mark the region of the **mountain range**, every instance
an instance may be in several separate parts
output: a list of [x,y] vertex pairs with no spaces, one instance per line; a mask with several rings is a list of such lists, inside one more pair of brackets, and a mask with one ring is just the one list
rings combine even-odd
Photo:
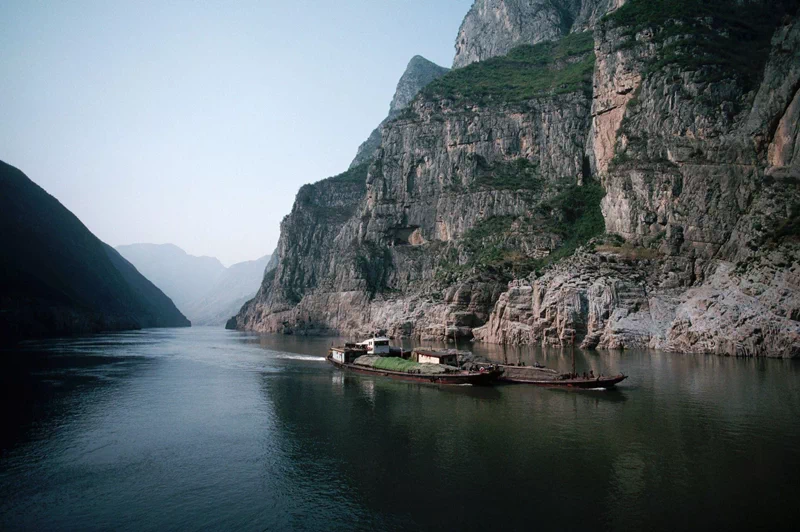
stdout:
[[173,300],[178,308],[196,325],[221,325],[240,308],[243,303],[254,296],[260,285],[271,256],[267,255],[255,260],[235,264],[227,268],[216,258],[204,256],[192,256],[174,244],[133,244],[117,246],[116,250]]

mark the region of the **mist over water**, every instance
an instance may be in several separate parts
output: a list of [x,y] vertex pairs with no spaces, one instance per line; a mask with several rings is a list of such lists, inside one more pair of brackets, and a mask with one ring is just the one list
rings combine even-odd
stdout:
[[[646,352],[602,353],[576,351],[577,370],[631,375],[617,391],[572,392],[523,386],[441,387],[342,374],[322,360],[332,339],[254,335],[208,328],[132,332],[32,343],[1,354],[3,433],[0,445],[0,529],[43,529],[298,529],[302,530],[361,529],[638,529],[786,527],[798,516],[793,501],[800,462],[800,365],[793,361],[739,359]],[[571,352],[474,347],[496,361],[540,363],[565,370],[571,366]]]

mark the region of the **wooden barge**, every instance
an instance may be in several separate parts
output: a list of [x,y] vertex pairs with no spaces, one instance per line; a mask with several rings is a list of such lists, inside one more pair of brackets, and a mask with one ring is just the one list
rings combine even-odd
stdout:
[[499,378],[500,382],[527,384],[550,387],[561,387],[587,389],[600,388],[612,388],[628,377],[623,374],[611,376],[590,376],[584,377],[575,373],[560,373],[554,370],[546,368],[519,366],[500,366],[502,373]]

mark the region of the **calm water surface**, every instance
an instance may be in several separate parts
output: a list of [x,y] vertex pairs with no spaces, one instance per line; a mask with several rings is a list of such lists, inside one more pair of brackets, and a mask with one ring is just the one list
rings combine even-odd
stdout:
[[[1,353],[0,530],[125,530],[224,529],[267,530],[568,529],[660,530],[682,528],[789,528],[800,517],[795,500],[800,481],[800,366],[796,362],[674,355],[654,352],[577,353],[578,371],[623,372],[631,376],[617,391],[570,392],[522,386],[440,387],[341,374],[321,359],[331,339],[261,337],[213,328],[133,332],[35,343]],[[482,350],[496,361],[539,362],[566,370],[570,364],[569,352]]]

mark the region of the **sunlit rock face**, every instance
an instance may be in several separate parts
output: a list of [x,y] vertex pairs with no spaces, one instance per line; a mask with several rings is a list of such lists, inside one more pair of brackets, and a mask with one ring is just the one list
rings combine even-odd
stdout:
[[506,54],[516,46],[557,39],[572,32],[592,29],[602,16],[623,4],[625,0],[565,0],[558,2],[547,0],[476,0],[460,27],[456,42],[456,54],[452,68],[461,68],[471,63]]
[[685,352],[788,357],[800,357],[800,268],[797,237],[800,200],[797,184],[797,106],[800,84],[800,58],[797,44],[800,28],[797,17],[784,17],[772,36],[764,66],[749,85],[734,77],[709,83],[707,72],[677,68],[642,75],[664,46],[649,30],[626,36],[626,29],[603,23],[595,33],[597,55],[590,140],[593,168],[607,191],[602,203],[607,232],[624,237],[626,245],[600,247],[600,252],[578,254],[540,277],[515,281],[499,300],[487,325],[473,331],[476,337],[487,342],[560,345],[578,343],[586,347],[609,348],[649,347]]
[[[538,179],[557,190],[559,186],[577,183],[583,176],[585,146],[591,103],[588,95],[578,93],[558,98],[549,97],[520,104],[464,108],[445,101],[416,100],[412,106],[414,116],[394,120],[382,128],[383,141],[375,162],[350,169],[349,174],[361,173],[348,183],[340,176],[302,188],[291,213],[283,222],[276,273],[237,318],[238,326],[262,331],[304,333],[387,331],[395,335],[412,334],[427,338],[470,337],[472,328],[485,322],[505,283],[486,275],[469,276],[447,285],[436,279],[444,264],[465,254],[463,236],[483,220],[508,216],[526,216],[548,192],[479,186],[482,165],[495,165],[522,159],[536,164]],[[561,237],[543,232],[527,236],[521,244],[532,254],[553,248]]]

